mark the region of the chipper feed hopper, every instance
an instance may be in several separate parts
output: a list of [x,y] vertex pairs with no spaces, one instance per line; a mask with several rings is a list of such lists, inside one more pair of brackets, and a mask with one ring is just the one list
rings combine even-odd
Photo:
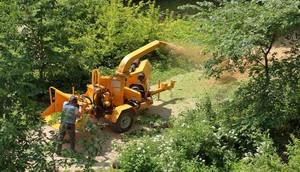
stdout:
[[[102,76],[96,68],[92,72],[92,83],[87,85],[87,90],[85,94],[81,95],[76,95],[73,87],[72,93],[65,93],[51,86],[49,89],[50,101],[50,106],[41,114],[41,118],[43,118],[55,128],[58,129],[60,120],[58,118],[54,121],[55,116],[61,112],[64,101],[68,101],[71,96],[74,95],[78,97],[78,102],[82,107],[82,114],[87,114],[91,118],[99,119],[103,117],[112,123],[113,130],[117,132],[124,132],[130,129],[134,120],[133,118],[137,111],[148,107],[153,104],[153,98],[152,96],[166,90],[170,90],[175,86],[175,81],[170,80],[170,84],[164,83],[159,83],[157,89],[151,91],[149,85],[150,81],[151,65],[147,59],[139,62],[139,59],[145,55],[153,51],[160,46],[165,46],[166,43],[159,41],[154,41],[138,49],[124,57],[119,65],[115,76]],[[76,128],[86,122],[86,115],[82,115],[76,124]]]

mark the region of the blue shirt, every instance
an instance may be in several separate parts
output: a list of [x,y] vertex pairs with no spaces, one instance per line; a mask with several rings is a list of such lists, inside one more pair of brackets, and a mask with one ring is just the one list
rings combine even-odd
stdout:
[[64,102],[63,107],[61,118],[61,124],[66,123],[71,124],[75,124],[76,122],[76,115],[78,114],[79,110],[76,106],[72,105],[72,103],[68,102]]

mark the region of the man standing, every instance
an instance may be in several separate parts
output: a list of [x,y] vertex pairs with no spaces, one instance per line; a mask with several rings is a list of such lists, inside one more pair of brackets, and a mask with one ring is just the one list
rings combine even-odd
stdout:
[[69,101],[64,102],[63,107],[61,118],[61,122],[59,132],[59,137],[58,139],[59,143],[56,152],[57,156],[61,154],[62,145],[64,137],[67,131],[69,132],[70,140],[71,151],[76,152],[75,147],[75,130],[76,116],[79,116],[81,113],[81,107],[78,108],[78,101],[77,97],[73,95],[73,96],[70,97]]

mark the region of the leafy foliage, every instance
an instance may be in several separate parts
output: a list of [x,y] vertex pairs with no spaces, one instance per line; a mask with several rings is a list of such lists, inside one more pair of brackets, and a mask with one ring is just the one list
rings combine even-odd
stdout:
[[164,31],[164,24],[159,22],[161,15],[152,2],[145,3],[142,1],[137,5],[131,4],[125,5],[118,0],[114,0],[109,3],[104,1],[102,6],[97,7],[91,11],[93,16],[93,22],[89,23],[87,33],[77,40],[82,43],[87,47],[82,53],[85,58],[86,56],[85,63],[94,66],[101,66],[114,67],[119,64],[119,63],[124,56],[133,50],[138,48],[142,45],[149,42],[151,40],[157,39]]
[[45,133],[42,132],[40,125],[35,124],[35,125],[30,122],[26,122],[26,116],[22,110],[15,110],[20,107],[14,107],[15,111],[11,113],[4,113],[2,118],[0,120],[1,127],[0,128],[0,144],[1,146],[0,151],[2,152],[0,158],[0,166],[1,171],[14,171],[17,169],[23,171],[27,170],[29,171],[44,170],[55,171],[55,164],[47,160],[47,157],[51,157],[53,154],[53,148],[50,143],[46,141]]
[[220,123],[208,117],[214,115],[215,115],[210,106],[206,106],[209,101],[203,105],[199,104],[197,109],[187,111],[181,114],[180,119],[176,121],[173,128],[164,131],[162,135],[157,135],[153,137],[146,136],[140,140],[131,142],[121,149],[119,151],[121,152],[119,162],[120,160],[121,168],[125,171],[139,171],[143,170],[154,171],[207,171],[205,170],[213,171],[218,169],[224,171],[230,170],[232,165],[237,161],[242,158],[248,153],[254,153],[258,151],[258,146],[268,141],[268,138],[266,137],[254,128],[245,127],[243,130],[238,130],[238,128],[230,127],[225,123]]
[[[68,158],[60,160],[54,159],[55,139],[50,139],[42,132],[38,110],[42,107],[33,101],[42,98],[50,84],[63,89],[85,85],[90,70],[101,66],[100,70],[109,71],[117,65],[123,56],[151,40],[162,38],[180,39],[185,36],[188,42],[196,42],[207,45],[213,56],[205,65],[210,76],[218,76],[223,70],[238,70],[243,72],[249,69],[254,78],[240,87],[230,101],[217,110],[209,100],[200,103],[197,108],[182,113],[172,128],[166,129],[159,128],[159,132],[152,135],[144,130],[134,132],[123,137],[140,139],[128,142],[124,148],[119,149],[121,166],[124,171],[264,171],[299,171],[299,131],[298,121],[300,93],[299,46],[299,0],[279,0],[267,1],[257,0],[247,1],[243,0],[203,2],[188,6],[200,11],[190,20],[174,20],[172,14],[167,11],[163,15],[153,2],[141,2],[135,3],[118,0],[109,1],[105,0],[76,1],[70,0],[34,0],[10,1],[0,1],[0,115],[0,171],[56,171],[58,166],[67,167],[74,165],[82,166],[86,171],[90,171],[97,155],[101,154],[102,145],[106,138],[100,130],[103,125],[90,123],[81,130],[85,133],[90,133],[79,142],[87,154],[73,154],[68,151],[63,151]],[[287,45],[291,47],[288,53],[282,57],[277,56],[276,52],[271,54],[274,43],[283,46]],[[173,61],[163,58],[163,62],[154,66],[162,71],[173,68],[165,64]],[[287,152],[283,155],[281,144],[285,145],[290,140],[291,143],[287,147]],[[287,155],[288,164],[283,164],[280,159]],[[157,56],[163,57],[166,53],[155,52]],[[181,72],[175,68],[172,75]],[[278,135],[285,135],[283,142]],[[152,119],[160,125],[160,119]],[[290,139],[290,133],[295,135]]]
[[[202,43],[209,45],[208,52],[212,53],[212,57],[206,62],[204,66],[207,70],[209,76],[219,76],[224,71],[233,71],[248,72],[253,78],[238,89],[230,101],[225,103],[226,110],[222,112],[230,124],[234,125],[238,132],[244,128],[258,128],[265,132],[269,131],[275,147],[280,154],[280,156],[284,159],[283,151],[291,133],[298,133],[298,129],[299,99],[299,73],[298,69],[299,57],[299,1],[283,1],[279,0],[273,1],[248,1],[238,0],[236,1],[219,1],[215,4],[210,2],[200,2],[195,6],[187,6],[197,8],[200,12],[195,17],[202,17],[197,21],[202,22],[198,29],[205,32]],[[275,42],[278,47],[289,47],[289,51],[279,55],[278,52],[272,50],[275,46]],[[271,153],[261,157],[263,159],[275,156],[274,151],[270,150]],[[279,170],[284,168],[274,162],[276,164],[273,170]],[[252,166],[253,169],[258,166]]]
[[279,58],[275,56],[276,53],[271,54],[271,50],[275,42],[283,46],[286,45],[281,41],[284,37],[290,40],[290,35],[292,35],[299,32],[300,21],[299,18],[299,1],[295,0],[289,0],[285,1],[281,0],[270,1],[252,0],[251,1],[239,0],[235,1],[216,1],[220,3],[215,4],[208,2],[198,2],[197,5],[191,6],[201,11],[196,15],[202,18],[199,19],[199,31],[202,31],[210,35],[202,38],[202,43],[211,46],[207,51],[211,52],[212,56],[205,65],[209,76],[218,76],[225,70],[227,71],[238,70],[243,73],[249,66],[251,69],[251,74],[260,73],[264,73],[267,82],[270,78],[269,73],[269,66]]
[[289,81],[284,78],[280,78],[271,80],[269,85],[264,84],[263,78],[258,78],[252,81],[240,88],[235,94],[235,96],[229,108],[229,114],[231,114],[233,118],[237,118],[242,121],[239,123],[250,123],[256,125],[265,130],[270,129],[277,129],[286,126],[288,122],[299,119],[298,115],[299,113],[299,94],[297,90],[299,90],[299,76],[293,76],[298,78],[297,80]]
[[296,154],[300,151],[299,142],[298,138],[292,137],[292,143],[287,146],[287,153],[289,156],[289,163],[285,164],[280,161],[280,157],[276,154],[274,148],[267,143],[265,143],[259,147],[259,152],[255,154],[249,154],[244,158],[234,165],[234,169],[231,171],[285,171],[299,171],[299,154]]
[[[57,170],[57,165],[61,165],[66,162],[53,159],[54,155],[55,141],[46,142],[45,136],[42,132],[39,116],[41,105],[33,101],[42,99],[50,85],[54,85],[64,90],[73,86],[79,87],[86,84],[90,70],[101,65],[112,68],[119,62],[121,57],[151,40],[155,39],[164,32],[164,25],[159,20],[160,14],[153,3],[141,3],[137,5],[128,4],[124,5],[121,0],[109,1],[103,0],[81,1],[65,0],[61,1],[53,0],[24,0],[20,1],[0,1],[0,8],[0,95],[1,100],[0,109],[0,139],[1,150],[0,163],[1,171],[51,171]],[[83,163],[86,169],[90,169],[95,156],[100,154],[103,140],[101,136],[81,142],[87,149],[89,155],[74,159],[65,165]],[[88,129],[94,133],[96,130]]]
[[[67,158],[60,159],[56,159],[54,162],[58,165],[57,166],[63,167],[67,169],[73,166],[79,167],[85,171],[93,171],[92,169],[93,165],[97,162],[95,158],[100,155],[102,154],[102,149],[103,145],[107,140],[108,139],[106,134],[105,133],[101,131],[104,126],[105,128],[105,124],[98,121],[92,121],[87,114],[85,116],[87,120],[87,123],[79,128],[78,129],[77,138],[79,138],[77,142],[77,146],[81,148],[80,152],[75,153],[71,150],[67,149],[62,151],[62,155]],[[53,143],[56,147],[57,143],[57,140],[54,140]]]
[[292,139],[292,143],[287,146],[287,154],[289,157],[289,170],[293,170],[295,171],[299,170],[299,164],[300,156],[299,158],[300,144],[299,139],[297,139],[297,138],[293,136]]
[[[1,5],[3,9],[1,19],[3,21],[0,38],[2,43],[1,46],[5,66],[9,68],[17,67],[19,71],[14,73],[24,73],[26,82],[27,81],[33,85],[40,85],[40,87],[32,89],[32,96],[41,96],[45,94],[48,86],[53,85],[64,90],[73,86],[79,87],[84,86],[89,78],[89,74],[90,70],[100,66],[112,68],[115,68],[123,57],[130,52],[145,44],[157,38],[165,32],[165,27],[168,22],[168,17],[165,17],[164,22],[160,22],[161,15],[158,10],[152,2],[145,3],[141,2],[136,5],[129,2],[126,4],[119,0],[108,1],[104,0],[98,1],[94,0],[90,1],[68,1],[45,0],[33,1],[28,0],[15,2],[11,4],[5,1]],[[10,21],[6,20],[10,17]]]
[[257,148],[257,152],[253,154],[249,153],[242,159],[237,163],[236,164],[235,163],[232,171],[242,171],[240,170],[247,171],[284,171],[284,169],[285,165],[281,162],[280,158],[276,153],[276,151],[270,142],[264,142]]

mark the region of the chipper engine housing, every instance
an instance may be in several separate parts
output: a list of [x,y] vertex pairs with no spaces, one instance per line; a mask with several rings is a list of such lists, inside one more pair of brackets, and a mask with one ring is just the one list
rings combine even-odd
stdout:
[[[154,90],[150,90],[149,82],[150,84],[151,65],[147,58],[139,63],[139,59],[145,55],[153,51],[160,46],[165,46],[166,43],[159,41],[154,41],[125,56],[121,62],[116,72],[116,76],[102,76],[96,68],[92,72],[92,83],[87,85],[87,90],[85,94],[77,95],[79,104],[82,106],[82,114],[87,114],[91,118],[99,119],[103,117],[113,124],[113,130],[117,132],[124,132],[130,129],[133,123],[133,118],[137,111],[148,107],[153,104],[153,100],[152,96],[166,90],[171,90],[176,82],[171,80],[169,85],[165,83],[158,84],[158,88]],[[50,101],[50,106],[40,115],[43,118],[55,128],[59,129],[59,118],[54,118],[55,114],[62,111],[62,106],[64,101],[68,101],[71,96],[76,94],[73,87],[71,94],[65,93],[51,86],[49,89]],[[77,127],[86,122],[86,116],[82,115],[76,124]]]

